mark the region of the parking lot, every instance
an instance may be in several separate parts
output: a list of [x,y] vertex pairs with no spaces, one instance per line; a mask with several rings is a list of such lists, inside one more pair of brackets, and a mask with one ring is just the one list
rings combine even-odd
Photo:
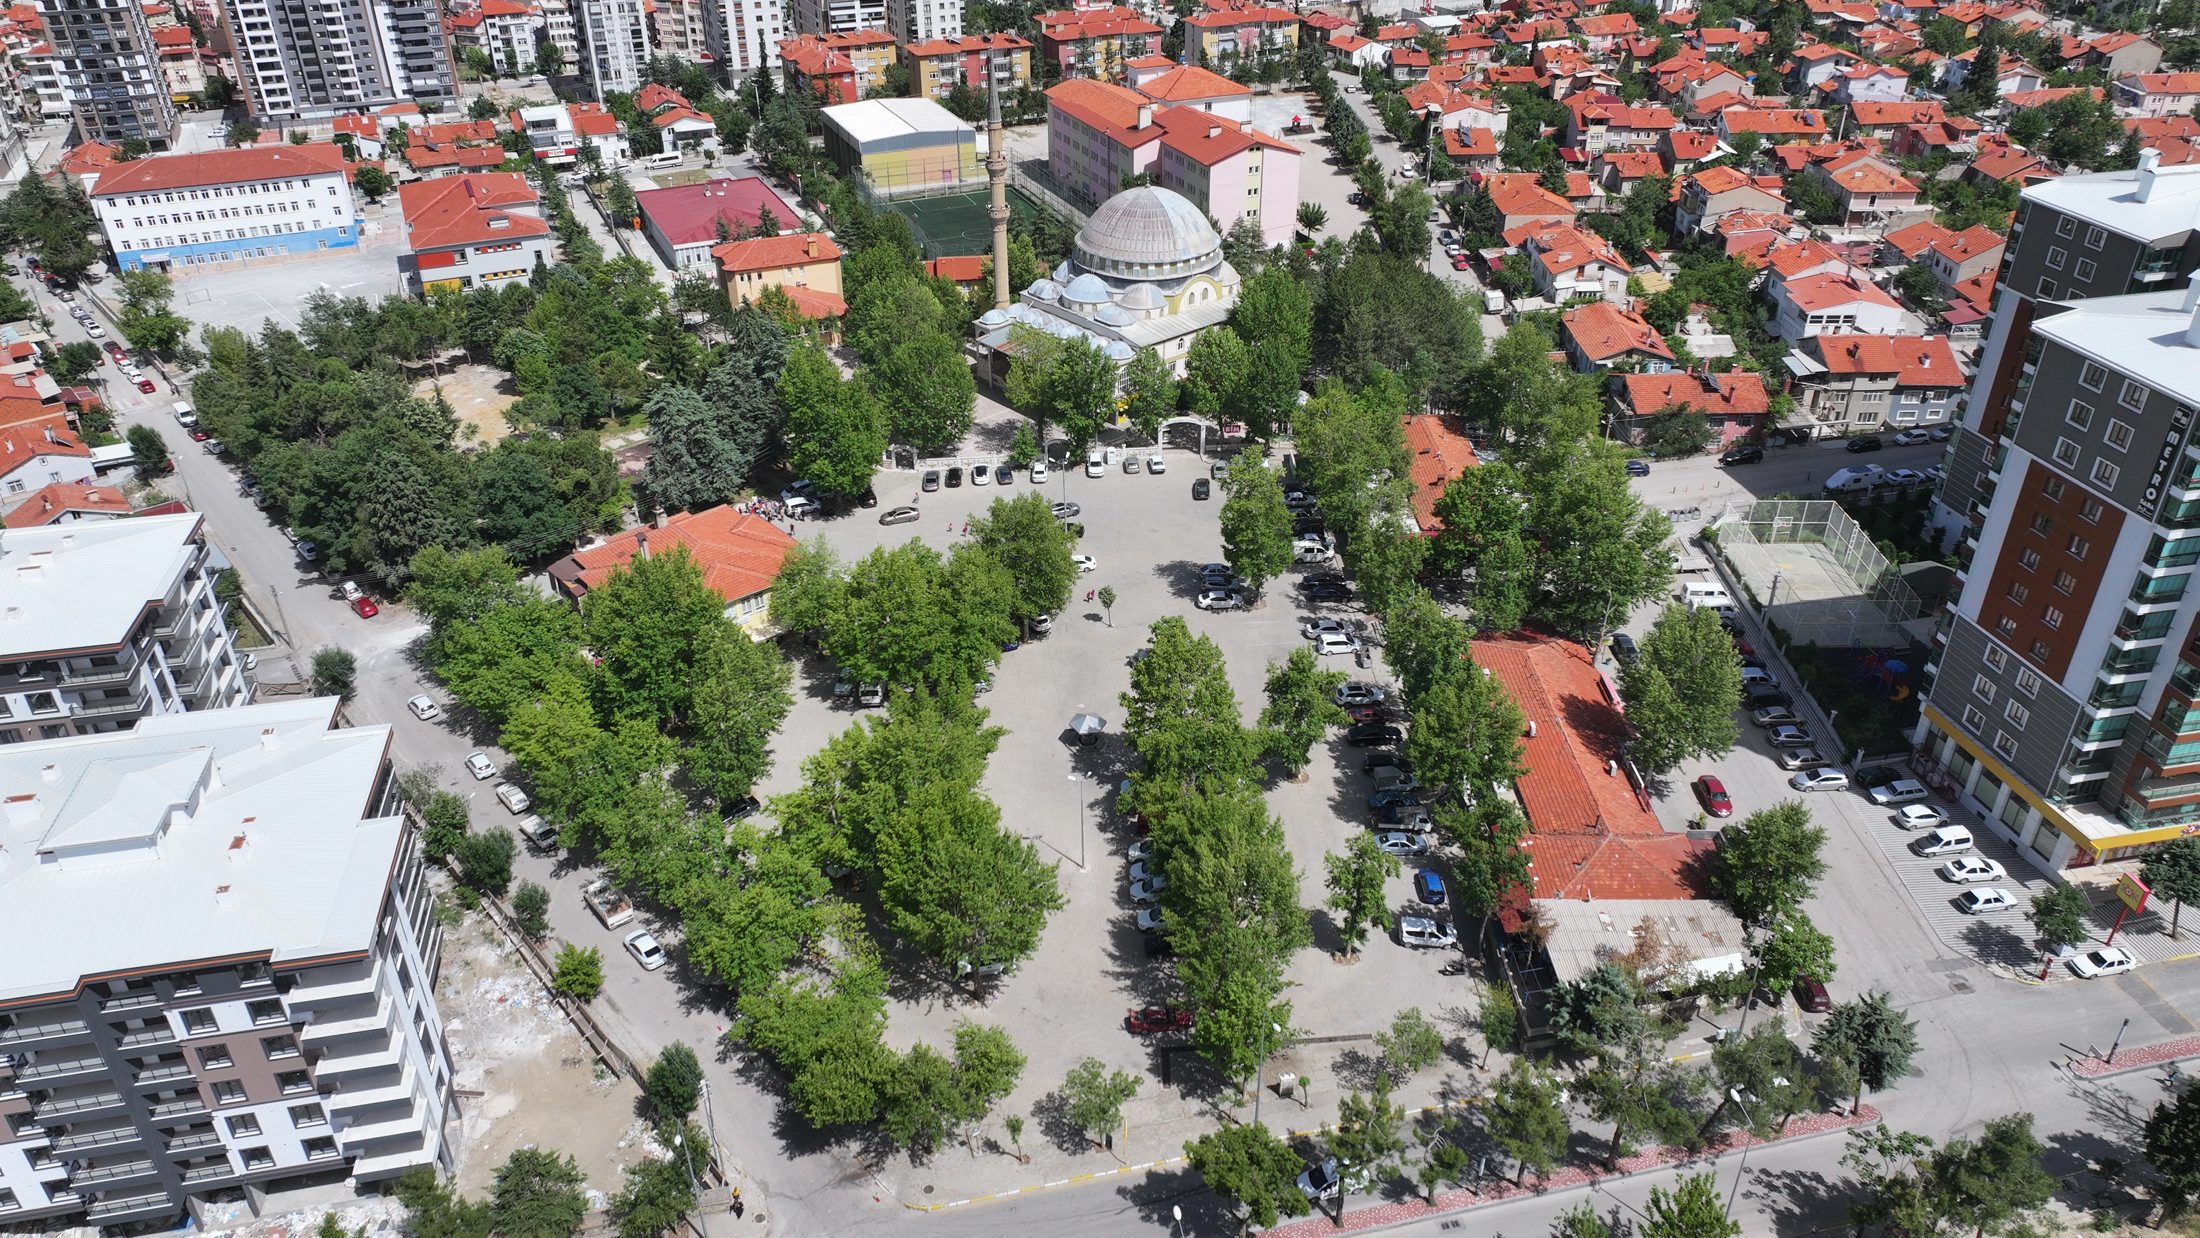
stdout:
[[289,257],[256,259],[196,267],[179,267],[172,271],[175,311],[199,326],[229,326],[253,333],[268,319],[292,328],[300,321],[307,298],[322,290],[344,297],[362,297],[373,303],[404,290],[397,259],[405,250],[404,226],[394,192],[377,204],[361,204],[366,229],[358,246]]

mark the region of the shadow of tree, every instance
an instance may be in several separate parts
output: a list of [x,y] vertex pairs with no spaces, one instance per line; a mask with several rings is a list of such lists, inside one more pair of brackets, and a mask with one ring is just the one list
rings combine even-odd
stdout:
[[1355,1046],[1340,1051],[1332,1061],[1331,1069],[1333,1077],[1341,1088],[1350,1091],[1368,1091],[1385,1077],[1385,1067],[1381,1058]]
[[1836,1180],[1817,1170],[1758,1170],[1741,1193],[1760,1206],[1782,1238],[1798,1238],[1846,1226],[1853,1188],[1846,1178]]
[[1058,1090],[1042,1097],[1031,1106],[1031,1115],[1036,1121],[1040,1134],[1060,1151],[1073,1155],[1080,1155],[1094,1150],[1094,1141],[1088,1138],[1086,1132],[1069,1115],[1066,1100]]
[[1960,936],[1967,950],[1982,962],[1997,963],[2015,968],[2037,966],[2039,957],[2033,942],[2017,930],[2006,925],[1979,919],[1966,926]]

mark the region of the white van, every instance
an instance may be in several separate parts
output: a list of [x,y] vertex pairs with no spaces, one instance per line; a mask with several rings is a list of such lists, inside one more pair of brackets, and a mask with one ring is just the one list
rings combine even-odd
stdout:
[[1682,587],[1681,599],[1691,610],[1709,607],[1730,607],[1734,605],[1733,599],[1724,586],[1715,582],[1687,582]]
[[198,422],[194,407],[189,401],[179,400],[174,402],[173,409],[175,418],[179,424],[187,428],[195,427]]
[[1879,466],[1873,465],[1843,467],[1831,474],[1824,484],[1824,490],[1829,493],[1842,493],[1866,490],[1877,484],[1882,471]]
[[1107,472],[1106,452],[1099,448],[1090,448],[1085,459],[1085,472],[1088,477],[1098,478],[1106,476]]
[[678,152],[666,152],[647,156],[637,161],[639,167],[645,170],[660,170],[679,166],[686,161],[686,156]]

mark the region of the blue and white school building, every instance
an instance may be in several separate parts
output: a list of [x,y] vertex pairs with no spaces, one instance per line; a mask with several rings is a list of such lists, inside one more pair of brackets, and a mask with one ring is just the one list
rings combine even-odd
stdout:
[[362,223],[341,151],[328,142],[154,156],[120,164],[102,174],[90,196],[118,270],[180,270],[199,266],[352,247],[359,243]]

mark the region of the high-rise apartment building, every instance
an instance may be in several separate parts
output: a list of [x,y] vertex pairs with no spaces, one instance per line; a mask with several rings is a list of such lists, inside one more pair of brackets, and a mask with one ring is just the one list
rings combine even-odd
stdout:
[[886,7],[887,28],[898,43],[904,45],[959,38],[963,32],[964,8],[963,0],[888,0]]
[[810,35],[846,34],[867,30],[882,30],[887,28],[889,0],[792,0],[795,33]]
[[214,585],[217,573],[198,512],[100,522],[79,522],[10,530],[0,540],[0,737],[0,745],[129,729],[143,718],[242,705],[252,694]]
[[143,6],[135,0],[38,0],[38,9],[52,48],[56,71],[81,139],[115,144],[138,138],[154,149],[165,149],[172,137],[176,116]]
[[600,101],[611,92],[634,92],[640,88],[653,49],[645,0],[577,0],[576,29],[580,44],[580,71]]
[[777,71],[781,67],[780,42],[794,34],[786,0],[702,0],[704,29],[709,52],[727,86],[737,88],[757,70]]
[[0,746],[0,933],[10,945],[0,953],[0,1205],[12,1226],[166,1227],[206,1201],[294,1179],[341,1174],[366,1182],[447,1163],[452,1069],[433,995],[441,948],[418,839],[395,800],[387,727],[339,728],[336,700],[322,697],[146,719],[133,731]]
[[326,118],[342,113],[403,102],[456,97],[458,80],[443,27],[439,0],[224,0],[224,22],[236,52],[240,88],[253,117],[277,122]]
[[2026,190],[1997,279],[1991,332],[1948,455],[1942,505],[1959,526],[1961,593],[1936,641],[1932,686],[1918,734],[1925,755],[2049,868],[2129,860],[2200,825],[2200,496],[2200,439],[2194,433],[2200,394],[2200,285],[2189,280],[2200,259],[2200,167],[2161,168],[2150,150],[2135,171],[2061,177]]

